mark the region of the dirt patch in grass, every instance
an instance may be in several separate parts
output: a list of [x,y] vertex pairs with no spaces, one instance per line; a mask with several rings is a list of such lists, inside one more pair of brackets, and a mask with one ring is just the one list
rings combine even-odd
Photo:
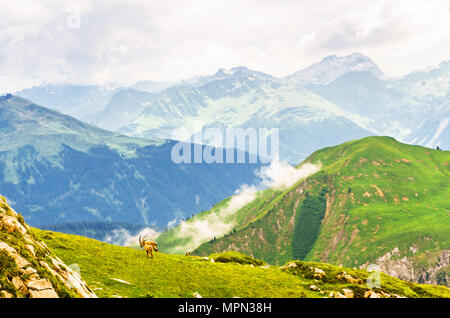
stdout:
[[370,187],[375,188],[377,192],[377,194],[379,197],[384,198],[384,195],[381,189],[375,185],[370,185]]

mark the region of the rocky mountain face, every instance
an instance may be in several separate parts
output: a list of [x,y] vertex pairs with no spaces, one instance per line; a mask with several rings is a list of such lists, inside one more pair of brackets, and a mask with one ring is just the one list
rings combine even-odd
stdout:
[[[418,266],[413,258],[403,255],[398,248],[394,248],[394,249],[375,260],[381,271],[386,273],[391,276],[398,277],[404,280],[416,282],[423,284],[437,284],[450,286],[449,274],[450,262],[450,249],[443,249],[432,254],[432,261],[425,265]],[[413,247],[411,249],[414,253],[418,250]]]
[[12,209],[7,203],[5,198],[0,195],[0,298],[11,298],[15,297],[26,298],[44,298],[77,297],[92,298],[97,296],[75,270],[65,264],[49,250],[46,244],[35,237],[31,228],[23,221],[23,217]]
[[175,163],[170,154],[177,141],[132,138],[103,130],[79,121],[73,118],[37,105],[20,97],[9,95],[0,98],[0,189],[14,208],[21,210],[28,223],[34,227],[59,223],[92,221],[99,222],[121,222],[154,226],[162,229],[170,223],[209,208],[215,203],[231,195],[244,183],[251,184],[255,178],[254,171],[261,163],[225,164],[205,164]]
[[393,81],[393,86],[400,90],[404,90],[405,94],[412,97],[410,103],[412,107],[408,108],[408,113],[412,113],[417,115],[417,126],[413,126],[409,135],[405,138],[405,142],[422,145],[434,148],[439,145],[441,149],[449,150],[450,140],[450,93],[449,89],[450,77],[450,61],[444,61],[437,66],[424,71],[420,71],[414,72],[397,81]]
[[449,134],[450,127],[448,123],[450,118],[449,90],[450,68],[448,62],[443,62],[437,66],[426,71],[415,72],[400,78],[389,79],[377,77],[373,72],[366,71],[350,72],[345,74],[326,84],[308,83],[307,88],[343,109],[349,112],[370,118],[369,122],[366,127],[379,135],[390,135],[408,143],[417,144],[434,148],[440,144],[440,148],[447,149],[450,143]]
[[450,183],[449,174],[450,152],[403,144],[389,137],[370,137],[336,146],[323,149],[314,153],[301,164],[298,169],[307,164],[320,164],[321,169],[288,189],[265,191],[235,213],[234,223],[231,232],[201,245],[194,252],[199,255],[208,255],[213,252],[238,251],[264,260],[272,264],[281,264],[292,259],[322,262],[357,268],[377,267],[388,274],[403,279],[416,282],[449,285],[450,270],[449,261],[450,239],[447,232],[450,227],[449,210]]
[[327,84],[348,73],[355,72],[368,72],[378,78],[383,78],[384,74],[372,60],[366,56],[360,53],[355,53],[344,57],[338,57],[334,55],[326,57],[321,61],[310,66],[302,70],[300,70],[286,77],[286,80],[303,84]]

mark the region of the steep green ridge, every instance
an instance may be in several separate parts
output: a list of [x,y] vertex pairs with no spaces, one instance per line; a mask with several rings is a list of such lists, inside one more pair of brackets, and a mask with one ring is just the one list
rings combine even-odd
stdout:
[[[369,137],[320,150],[312,154],[305,162],[322,164],[321,170],[280,194],[272,209],[254,222],[227,236],[201,245],[195,252],[200,255],[231,250],[239,251],[264,260],[272,264],[282,264],[296,256],[303,257],[294,253],[293,248],[296,244],[295,228],[301,228],[303,213],[319,213],[320,211],[306,212],[305,196],[318,197],[322,190],[326,188],[326,210],[316,239],[304,260],[324,262],[352,267],[364,268],[370,264],[379,265],[383,271],[406,280],[449,285],[450,225],[450,166],[450,152],[403,144],[390,137]],[[261,213],[268,206],[260,206],[257,213]],[[301,233],[311,225],[305,224]]]
[[79,151],[86,152],[91,148],[95,146],[103,145],[115,150],[121,155],[131,158],[137,157],[136,150],[141,147],[150,146],[157,146],[163,144],[168,141],[160,139],[148,139],[134,138],[107,131],[85,123],[69,116],[33,103],[20,97],[8,94],[10,95],[0,96],[0,142],[0,151],[16,151],[21,147],[32,145],[38,150],[40,157],[49,157],[52,164],[57,164],[57,155],[61,150],[61,144],[69,145],[73,149]]
[[[375,297],[450,297],[450,289],[440,286],[419,285],[407,282],[381,274],[379,287],[370,287],[365,283],[371,274],[365,270],[355,270],[324,264],[300,262],[290,263],[280,268],[267,265],[263,262],[235,252],[216,254],[206,258],[164,254],[162,248],[160,253],[156,253],[154,259],[148,258],[143,251],[131,248],[112,245],[83,237],[34,229],[35,235],[41,239],[66,263],[79,265],[82,276],[99,297],[194,297],[195,292],[204,297],[263,297],[267,298],[286,297],[339,297],[345,294],[345,289],[352,291],[354,297]],[[343,276],[348,274],[354,281]],[[316,286],[316,290],[311,290],[311,285]],[[319,277],[313,275],[322,271]]]

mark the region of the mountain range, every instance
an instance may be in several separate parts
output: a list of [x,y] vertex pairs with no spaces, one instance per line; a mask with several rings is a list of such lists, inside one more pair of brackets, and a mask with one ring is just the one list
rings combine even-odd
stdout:
[[[220,69],[213,75],[200,76],[174,83],[143,81],[130,86],[114,89],[95,111],[83,114],[80,118],[102,128],[137,137],[186,140],[194,134],[208,127],[279,128],[281,151],[281,158],[295,164],[303,160],[313,151],[347,141],[373,135],[390,135],[404,142],[447,149],[449,144],[449,92],[450,64],[447,60],[435,67],[396,78],[387,77],[371,59],[359,52],[344,57],[330,56],[302,70],[281,78],[243,67]],[[37,87],[16,93],[34,101],[29,91],[39,91],[43,104],[51,108],[54,103],[44,103],[49,100],[47,87]],[[64,112],[72,111],[70,107],[63,111],[64,104],[60,104],[57,109]],[[66,89],[60,88],[60,94],[54,93],[64,99]],[[79,97],[79,105],[85,105],[85,101]],[[86,92],[86,100],[94,99]]]

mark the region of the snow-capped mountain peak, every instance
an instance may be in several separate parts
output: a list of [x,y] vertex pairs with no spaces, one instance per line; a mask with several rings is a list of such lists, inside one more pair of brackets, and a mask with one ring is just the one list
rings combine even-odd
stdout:
[[383,73],[378,67],[369,57],[357,52],[347,56],[339,57],[335,55],[331,55],[324,58],[319,62],[312,65],[302,70],[300,70],[287,77],[286,79],[293,82],[297,82],[303,84],[326,84],[343,75],[350,72],[357,72],[366,71],[370,72],[377,77],[381,78],[385,77]]
[[274,77],[268,74],[258,71],[252,70],[244,66],[236,66],[238,67],[226,68],[218,68],[217,72],[211,75],[199,76],[195,76],[189,79],[183,80],[178,84],[183,85],[198,87],[213,81],[233,78],[237,78],[236,79],[245,77],[249,78],[274,79]]
[[236,66],[238,67],[233,67],[228,69],[224,68],[220,68],[215,75],[222,75],[222,76],[239,74],[249,73],[254,72],[244,66]]

